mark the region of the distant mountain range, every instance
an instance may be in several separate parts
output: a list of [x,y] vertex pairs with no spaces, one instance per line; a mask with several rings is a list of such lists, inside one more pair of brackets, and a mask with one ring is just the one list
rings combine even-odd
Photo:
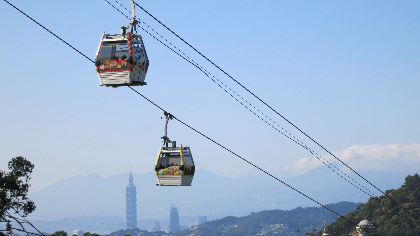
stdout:
[[[290,210],[299,207],[319,206],[271,177],[264,175],[250,175],[246,177],[235,179],[219,176],[203,170],[197,170],[191,187],[160,187],[155,185],[157,181],[154,173],[138,174],[133,173],[134,183],[137,187],[137,196],[139,228],[150,230],[154,219],[158,219],[162,229],[169,223],[169,213],[170,201],[178,207],[180,215],[180,225],[191,226],[195,224],[195,220],[198,215],[206,215],[210,221],[227,216],[244,216],[254,212],[277,209]],[[28,219],[47,221],[57,221],[64,218],[68,218],[79,221],[85,217],[85,221],[100,223],[105,221],[102,228],[98,226],[96,231],[112,232],[116,230],[125,228],[125,188],[128,183],[129,172],[107,178],[94,174],[87,176],[76,176],[63,180],[35,193],[30,194],[29,198],[35,202],[37,208]],[[291,179],[285,181],[285,182],[323,204],[343,201],[356,202],[366,202],[369,196],[360,191],[323,166]],[[407,173],[395,173],[372,171],[359,172],[362,175],[382,190],[397,188],[401,186]],[[350,176],[364,186],[375,195],[381,195],[366,183],[361,181],[354,176]],[[83,223],[72,224],[73,230],[79,228],[87,228]]]

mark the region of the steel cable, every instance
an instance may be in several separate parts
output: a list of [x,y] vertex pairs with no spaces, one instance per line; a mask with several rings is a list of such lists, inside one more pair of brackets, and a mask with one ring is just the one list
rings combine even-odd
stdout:
[[404,210],[411,215],[417,220],[419,220],[419,218],[410,212],[389,196],[365,178],[337,157],[320,144],[299,128],[286,118],[265,102],[260,98],[239,82],[208,58],[190,44],[173,31],[142,7],[138,3],[134,2],[137,6],[154,19],[173,34],[204,58],[236,83],[244,89],[254,97],[261,102],[287,122],[308,138],[341,163],[349,169],[358,176],[364,180],[380,192],[385,196],[400,206],[400,208]]
[[[318,202],[306,195],[289,185],[274,176],[255,165],[247,160],[238,155],[210,138],[206,136],[197,130],[188,125],[177,118],[173,117],[181,123],[193,130],[214,143],[238,157],[245,161],[249,164],[275,179],[304,196],[313,201],[337,215],[343,218],[349,222],[355,225],[358,225],[353,222],[349,220],[335,212]],[[95,62],[89,58],[69,44],[63,40],[46,28],[40,24],[23,12],[14,6],[6,0],[3,0],[20,12],[26,16],[46,30],[65,43],[73,49],[80,53],[83,56],[92,62]],[[161,107],[154,103],[150,100],[129,86],[130,90],[131,89],[160,109],[164,111]],[[406,209],[400,206],[403,209],[407,211]],[[249,90],[246,91],[248,91],[252,94]],[[296,126],[293,127],[297,128],[299,130]],[[313,139],[310,140],[312,140],[316,143]],[[384,194],[386,196],[389,198],[388,196]],[[390,198],[392,200],[395,202],[394,200]],[[138,5],[137,2],[136,5]],[[396,203],[399,205],[397,202]],[[410,212],[409,213],[412,215]]]
[[[324,158],[306,145],[246,100],[241,96],[218,79],[214,75],[211,75],[207,70],[197,64],[197,63],[148,25],[145,22],[138,20],[141,23],[145,24],[150,29],[171,45],[176,48],[180,53],[177,52],[159,39],[157,38],[144,28],[139,25],[139,27],[163,45],[194,66],[202,72],[229,95],[248,110],[263,121],[262,121],[300,146],[309,151],[314,156],[336,174],[356,188],[373,198],[374,194],[372,192]],[[287,133],[283,132],[278,129],[261,117],[240,101],[228,91],[225,88],[227,88]],[[128,19],[132,19],[119,10],[119,9],[109,2],[109,1],[105,0],[110,5]],[[132,13],[116,0],[114,1],[129,12]],[[352,183],[347,178],[351,179],[354,182],[361,187],[360,188]],[[222,84],[225,88],[222,87],[220,84]],[[183,55],[180,55],[181,52]],[[330,167],[331,165],[333,168]],[[336,170],[332,169],[335,168]],[[342,176],[345,175],[346,177]]]
[[[340,217],[357,226],[357,224],[353,222],[348,219],[327,207],[315,200],[303,193],[284,182],[272,175],[266,171],[247,160],[224,146],[205,135],[197,130],[193,128],[176,117],[172,117],[184,125],[193,130],[207,139],[211,141],[229,152],[234,155],[238,157],[249,164],[263,172],[273,178],[302,195],[335,214]],[[26,16],[41,26],[49,32],[58,38],[62,41],[85,57],[90,61],[94,63],[94,61],[87,57],[76,49],[57,36],[37,22],[24,13],[14,6],[5,0],[4,0]],[[165,112],[165,110],[149,99],[134,89],[130,86],[128,86],[129,88],[161,110]]]

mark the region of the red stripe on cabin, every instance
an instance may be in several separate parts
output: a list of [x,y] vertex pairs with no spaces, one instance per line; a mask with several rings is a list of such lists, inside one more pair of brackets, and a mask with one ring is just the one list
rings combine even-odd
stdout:
[[116,72],[129,71],[129,69],[122,69],[120,70],[101,70],[100,73],[105,72]]

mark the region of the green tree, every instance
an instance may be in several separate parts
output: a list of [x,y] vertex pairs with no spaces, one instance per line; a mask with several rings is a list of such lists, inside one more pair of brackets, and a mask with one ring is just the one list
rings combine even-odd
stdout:
[[67,236],[67,232],[60,230],[61,231],[57,231],[50,235],[51,236]]
[[85,236],[99,236],[101,235],[94,233],[86,232],[82,235]]
[[[420,214],[420,177],[417,173],[412,176],[407,176],[404,184],[397,190],[393,189],[384,191],[386,196],[371,197],[366,204],[361,204],[355,211],[351,212],[345,216],[346,219],[339,217],[335,222],[330,225],[338,236],[348,236],[349,233],[354,231],[357,224],[364,219],[371,221],[374,225],[375,229],[371,229],[371,233],[377,235],[394,235],[403,236],[420,235],[420,229],[419,231],[420,221],[417,219]],[[321,235],[319,232],[317,236]]]
[[35,210],[35,206],[34,202],[30,201],[27,197],[28,190],[30,186],[29,182],[31,178],[30,175],[34,167],[34,165],[23,157],[19,156],[14,158],[8,163],[8,167],[11,172],[6,173],[6,172],[0,170],[0,219],[2,218],[4,220],[8,210],[13,209],[17,213],[22,214],[22,216],[26,216]]

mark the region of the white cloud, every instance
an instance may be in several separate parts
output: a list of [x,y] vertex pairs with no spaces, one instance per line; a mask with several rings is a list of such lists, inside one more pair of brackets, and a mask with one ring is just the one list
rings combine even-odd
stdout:
[[295,162],[289,165],[277,166],[268,166],[267,169],[270,173],[277,173],[282,172],[284,176],[296,176],[307,172],[319,166],[323,165],[323,163],[314,157],[312,156],[310,157],[306,157],[302,158]]
[[409,145],[396,144],[382,145],[371,145],[361,146],[355,145],[345,149],[335,152],[334,154],[345,163],[355,169],[362,170],[374,169],[375,170],[402,171],[405,169],[411,169],[420,167],[420,143],[414,143]]
[[[333,152],[334,155],[355,170],[379,170],[399,172],[406,170],[416,170],[420,169],[420,143],[415,143],[408,145],[399,144],[379,145],[366,145],[364,146],[354,145],[345,149]],[[307,157],[304,157],[291,164],[282,166],[268,166],[266,169],[272,173],[285,172],[292,176],[300,175],[324,164],[314,156]],[[321,156],[322,160],[327,161],[344,170],[348,169],[347,168],[330,155],[325,154]]]

